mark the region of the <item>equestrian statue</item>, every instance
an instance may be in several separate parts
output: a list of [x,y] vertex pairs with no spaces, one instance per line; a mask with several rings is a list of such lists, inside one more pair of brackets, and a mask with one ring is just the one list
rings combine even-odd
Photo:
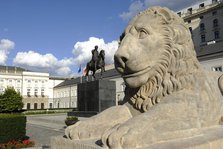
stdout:
[[93,72],[92,75],[95,79],[95,74],[98,69],[101,69],[101,78],[104,71],[105,73],[105,61],[104,63],[105,57],[105,51],[103,50],[100,51],[100,53],[98,53],[98,46],[96,45],[94,49],[90,52],[92,52],[92,60],[91,58],[90,62],[87,63],[86,70],[86,76],[90,75],[89,74],[89,71],[91,71]]

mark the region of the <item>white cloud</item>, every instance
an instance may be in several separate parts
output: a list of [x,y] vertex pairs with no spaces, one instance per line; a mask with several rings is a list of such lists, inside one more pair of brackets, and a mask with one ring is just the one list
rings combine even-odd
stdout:
[[18,52],[16,56],[13,61],[14,66],[18,66],[34,71],[44,72],[48,72],[52,75],[67,76],[75,76],[79,75],[77,72],[80,65],[82,66],[82,71],[84,70],[83,69],[90,60],[92,55],[91,54],[91,50],[94,49],[95,45],[98,45],[99,49],[99,51],[103,49],[104,51],[105,49],[105,64],[109,64],[113,63],[113,58],[116,51],[118,47],[118,42],[116,41],[105,43],[103,39],[98,38],[94,37],[90,37],[88,41],[77,42],[74,46],[72,53],[73,53],[73,57],[67,58],[66,58],[59,60],[52,54],[48,53],[49,54],[40,54],[36,52],[32,51],[24,52]]
[[129,10],[127,12],[123,12],[120,16],[123,20],[129,20],[133,17],[140,11],[144,10],[146,8],[154,6],[158,6],[167,7],[172,10],[175,11],[180,10],[184,8],[199,2],[203,1],[205,0],[186,0],[188,1],[182,0],[167,0],[169,1],[163,0],[143,0],[141,1],[135,1],[129,6]]
[[10,50],[14,49],[15,45],[15,44],[14,42],[7,39],[1,39],[0,42],[0,63],[1,65],[5,65],[6,61],[8,57],[8,55],[10,52]]
[[110,64],[114,62],[113,61],[114,54],[118,48],[118,41],[114,41],[107,43],[106,44],[102,38],[90,37],[88,41],[78,42],[74,45],[73,51],[74,57],[74,61],[75,65],[79,66],[80,65],[85,66],[91,59],[92,53],[91,55],[91,50],[94,49],[95,45],[98,45],[99,48],[98,49],[99,51],[103,49],[104,51],[105,49],[105,62],[106,64]]
[[140,1],[134,1],[129,7],[129,11],[128,12],[124,12],[121,14],[120,15],[120,16],[122,19],[127,21],[133,17],[142,10],[144,9],[144,4]]
[[16,56],[13,61],[14,65],[23,67],[27,69],[34,70],[32,71],[48,72],[52,75],[60,75],[62,76],[71,75],[72,72],[70,67],[73,63],[73,62],[72,58],[67,58],[60,60],[57,59],[54,55],[50,54],[48,54],[42,55],[33,51],[29,51],[27,52],[18,52]]

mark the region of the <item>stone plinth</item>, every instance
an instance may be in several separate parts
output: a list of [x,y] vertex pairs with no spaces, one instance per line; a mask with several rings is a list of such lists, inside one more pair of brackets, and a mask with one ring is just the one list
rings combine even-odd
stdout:
[[116,93],[116,86],[114,81],[104,80],[97,80],[95,81],[87,82],[78,84],[78,107],[78,111],[93,111],[100,112],[110,107],[115,105]]
[[[223,126],[217,126],[207,129],[203,130],[203,133],[200,135],[188,138],[183,139],[179,139],[167,141],[164,141],[160,143],[157,143],[145,148],[139,148],[142,149],[222,149],[223,147]],[[104,148],[96,144],[96,140],[87,140],[79,141],[71,140],[61,137],[52,137],[51,140],[51,149],[102,149]]]
[[60,136],[56,137],[55,135],[55,137],[51,137],[51,149],[101,149],[103,148],[95,144],[95,140],[89,140],[79,141],[71,140],[64,138]]

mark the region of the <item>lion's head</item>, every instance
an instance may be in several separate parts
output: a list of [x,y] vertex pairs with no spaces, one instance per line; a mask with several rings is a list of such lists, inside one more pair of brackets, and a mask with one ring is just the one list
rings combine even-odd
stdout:
[[199,68],[199,64],[196,58],[196,55],[190,33],[184,22],[177,14],[166,8],[157,7],[153,7],[140,13],[136,16],[133,19],[127,27],[120,40],[120,45],[114,57],[116,70],[120,72],[127,86],[127,89],[137,90],[131,99],[132,103],[139,109],[145,111],[152,105],[156,104],[164,96],[172,92],[183,88],[187,88],[188,84],[193,83],[193,73]]

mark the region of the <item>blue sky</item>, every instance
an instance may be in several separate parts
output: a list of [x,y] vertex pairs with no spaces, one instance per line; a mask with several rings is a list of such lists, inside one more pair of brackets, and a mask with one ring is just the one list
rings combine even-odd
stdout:
[[0,65],[9,65],[18,66],[35,71],[49,72],[51,75],[72,76],[76,76],[78,68],[81,64],[82,68],[90,59],[92,50],[96,44],[99,45],[99,50],[103,48],[106,52],[106,63],[108,64],[113,63],[113,56],[115,51],[117,50],[119,37],[131,18],[139,11],[154,5],[166,6],[174,10],[179,10],[200,0],[168,0],[143,0],[139,1],[135,0],[0,0]]

